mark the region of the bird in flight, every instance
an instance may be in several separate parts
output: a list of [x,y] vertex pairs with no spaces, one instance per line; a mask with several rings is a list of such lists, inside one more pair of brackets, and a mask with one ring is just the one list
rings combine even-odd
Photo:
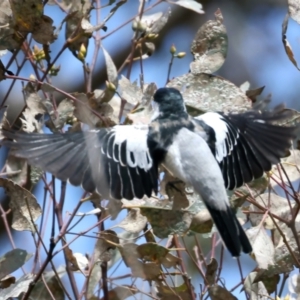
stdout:
[[30,164],[37,166],[59,178],[76,186],[80,185],[88,192],[98,192],[104,199],[126,199],[141,198],[158,192],[159,169],[160,163],[176,177],[193,187],[203,200],[227,248],[234,257],[239,256],[241,252],[250,253],[253,249],[243,229],[232,210],[227,197],[226,189],[231,190],[262,176],[265,171],[271,170],[273,164],[277,164],[290,147],[296,131],[296,127],[284,127],[274,124],[289,117],[289,112],[281,104],[270,111],[262,110],[262,105],[243,113],[226,115],[222,113],[209,112],[194,118],[188,115],[181,92],[173,88],[159,88],[154,95],[153,104],[153,114],[149,125],[117,125],[113,127],[81,132],[53,133],[55,134],[27,133],[3,129],[3,134],[7,138],[0,143],[13,149],[13,154],[18,157],[26,158]]

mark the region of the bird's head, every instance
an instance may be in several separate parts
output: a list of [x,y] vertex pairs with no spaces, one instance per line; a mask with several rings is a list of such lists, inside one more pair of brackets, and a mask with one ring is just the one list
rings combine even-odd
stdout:
[[158,118],[167,118],[171,116],[171,115],[175,116],[179,116],[183,114],[186,114],[186,109],[183,98],[181,94],[177,89],[173,88],[159,88],[155,93],[153,99],[152,108],[153,106],[153,114],[151,120],[154,120]]

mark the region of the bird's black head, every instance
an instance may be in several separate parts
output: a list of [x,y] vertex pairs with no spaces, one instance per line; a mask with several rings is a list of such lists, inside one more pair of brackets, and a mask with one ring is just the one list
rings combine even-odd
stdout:
[[159,88],[154,95],[154,106],[153,104],[154,114],[152,120],[156,119],[157,118],[166,118],[170,116],[171,115],[177,116],[181,116],[182,114],[186,114],[186,109],[183,98],[181,94],[177,89],[173,88]]

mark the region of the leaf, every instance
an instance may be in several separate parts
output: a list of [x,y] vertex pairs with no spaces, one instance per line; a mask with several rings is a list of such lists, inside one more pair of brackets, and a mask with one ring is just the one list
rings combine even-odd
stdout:
[[[66,27],[65,36],[66,40],[69,40],[68,47],[72,54],[81,61],[84,61],[85,57],[87,53],[88,49],[89,40],[92,35],[92,32],[88,33],[85,32],[86,29],[84,29],[78,24],[82,25],[82,20],[84,19],[89,23],[89,14],[92,8],[91,1],[72,1],[72,5],[69,14],[66,18]],[[84,25],[88,23],[83,22]],[[56,35],[59,33],[57,31]]]
[[9,150],[9,154],[8,154],[6,162],[6,166],[7,178],[11,180],[15,183],[21,186],[25,186],[27,182],[27,167],[28,167],[26,159],[16,157],[12,154],[12,150]]
[[35,27],[36,23],[43,15],[43,5],[41,1],[37,0],[30,0],[22,1],[14,0],[10,0],[11,7],[12,11],[14,27],[15,27],[17,31],[28,33],[33,31]]
[[75,106],[73,102],[68,99],[63,99],[59,104],[55,112],[53,109],[50,113],[50,116],[51,120],[47,121],[46,124],[51,130],[55,132],[55,131],[60,130],[68,123],[73,123],[74,119],[74,114]]
[[35,86],[31,83],[28,83],[24,91],[26,99],[27,108],[25,110],[22,114],[22,118],[20,118],[22,122],[22,129],[27,132],[37,132],[41,131],[42,125],[42,123],[38,121],[36,117],[40,115],[42,115],[48,112],[47,107],[48,105],[48,101],[43,99],[39,96],[35,90]]
[[102,103],[106,103],[110,101],[113,97],[115,94],[117,88],[118,82],[118,73],[115,65],[112,59],[107,51],[102,47],[106,64],[106,68],[107,72],[108,80],[106,89],[97,97],[99,102]]
[[[108,299],[111,300],[122,300],[134,295],[139,292],[137,288],[131,286],[123,285],[124,286],[119,286],[114,288],[108,292]],[[103,296],[100,300],[106,300]]]
[[146,225],[147,221],[147,218],[142,215],[141,214],[139,209],[130,209],[128,212],[127,216],[119,223],[118,224],[113,226],[112,228],[117,227],[122,228],[127,231],[133,233],[138,233],[143,230],[143,229]]
[[[64,300],[65,298],[64,291],[62,287],[62,283],[57,277],[54,271],[50,271],[43,274],[44,280],[39,280],[35,285],[30,295],[31,299],[47,299]],[[66,272],[65,268],[61,268],[59,271],[59,268],[55,270],[58,274],[60,279],[65,273],[67,273]],[[49,291],[50,289],[51,293],[50,295]]]
[[114,231],[110,230],[106,230],[101,232],[100,233],[95,248],[96,252],[95,250],[96,259],[97,259],[102,262],[106,262],[110,260],[112,256],[110,252],[111,248],[112,250],[116,248],[115,244],[119,244],[119,239],[117,235]]
[[276,291],[278,283],[279,283],[280,279],[280,275],[276,274],[275,275],[268,277],[261,277],[260,279],[263,283],[265,287],[266,288],[268,293],[270,294]]
[[0,61],[0,81],[4,80],[6,79],[5,72],[6,74],[6,69],[1,60]]
[[6,276],[12,273],[24,265],[26,261],[28,261],[32,256],[32,254],[28,254],[27,251],[22,249],[16,248],[6,253],[2,256],[0,258],[0,279],[2,279]]
[[234,296],[225,288],[218,285],[215,285],[208,288],[209,297],[210,295],[211,299],[212,300],[239,300]]
[[[176,286],[164,285],[164,283],[159,281],[156,281],[158,293],[161,298],[159,299],[168,300],[174,300],[172,299],[181,300],[189,300],[191,299],[191,295],[190,288],[184,283],[179,286]],[[193,291],[194,297],[196,300],[196,296],[194,292]]]
[[131,104],[131,106],[130,110],[139,103],[140,103],[142,98],[143,98],[143,93],[139,86],[138,88],[136,81],[135,83],[131,83],[126,77],[122,75],[120,80],[119,81],[120,94],[122,98],[124,98],[127,102]]
[[113,110],[109,103],[99,103],[97,99],[92,94],[89,98],[86,94],[80,93],[74,93],[73,96],[77,99],[74,103],[75,106],[74,115],[79,121],[88,125],[92,128],[97,128],[105,126],[106,127],[114,126],[116,123],[110,118],[113,114]]
[[[161,15],[158,19],[153,22],[151,27],[150,28],[148,33],[157,34],[160,32],[167,23],[169,18],[171,14],[171,10],[169,7],[166,12]],[[143,15],[142,20],[144,16],[145,15]]]
[[0,291],[0,299],[8,299],[14,297],[20,297],[18,296],[22,293],[26,293],[28,289],[29,286],[33,280],[35,276],[34,274],[29,274],[31,273],[23,275],[21,278],[18,279],[16,283],[3,290]]
[[133,22],[132,27],[132,29],[135,31],[139,31],[147,33],[150,33],[151,31],[152,26],[163,16],[163,13],[161,12],[156,12],[148,15],[144,14],[143,14],[141,19],[137,16]]
[[[86,24],[84,26],[83,22],[81,23],[82,29],[84,29],[85,34],[91,34],[95,31],[102,29],[105,31],[107,29],[105,25],[110,18],[112,17],[119,7],[120,7],[128,1],[126,0],[119,0],[121,1],[117,2],[115,6],[111,9],[109,14],[105,17],[101,23],[94,26],[89,23],[88,20],[84,19],[81,21],[85,21]],[[110,1],[113,2],[108,4],[109,5],[116,1]],[[103,9],[106,6],[102,6]]]
[[206,209],[201,209],[197,214],[193,216],[191,225],[190,226],[190,230],[199,233],[207,233],[211,232],[213,226],[213,222],[210,214],[208,210]]
[[[28,230],[34,233],[36,230],[33,223],[38,219],[42,212],[40,206],[37,202],[36,197],[27,190],[21,187],[10,180],[2,178],[0,178],[0,186],[5,188],[6,192],[10,197],[9,206],[11,208],[13,216],[12,221],[12,227],[16,230],[21,231]],[[29,212],[28,207],[30,210]]]
[[146,244],[139,245],[136,249],[137,253],[139,254],[139,258],[140,258],[145,261],[159,262],[169,253],[169,249],[166,248],[155,243],[144,243]]
[[[149,124],[151,120],[153,110],[151,104],[153,97],[154,94],[157,89],[157,87],[155,83],[151,83],[146,86],[146,88],[144,85],[144,93],[142,97],[140,105],[136,108],[134,112],[127,114],[128,119],[130,119],[133,123],[134,124]],[[125,109],[124,112],[125,114]]]
[[191,47],[191,51],[194,56],[194,61],[190,65],[190,69],[193,74],[206,73],[212,74],[219,69],[223,64],[227,55],[228,39],[225,26],[223,24],[223,18],[220,9],[215,12],[216,20],[210,20],[203,24],[198,31],[192,43]]
[[145,280],[153,280],[157,278],[160,274],[161,273],[160,266],[159,264],[153,262],[145,263],[142,262],[137,260],[132,266],[130,266],[132,272],[132,276],[141,278]]
[[109,263],[112,265],[120,258],[116,256],[116,244],[119,244],[119,238],[115,232],[111,230],[107,230],[100,232],[98,239],[96,243],[92,259],[90,260],[93,262],[92,266],[89,271],[88,277],[87,292],[87,300],[94,294],[95,287],[99,284],[99,280],[100,280],[102,276],[101,265],[104,262],[108,262],[108,267],[110,266]]
[[[107,73],[107,77],[109,82],[114,84],[117,89],[118,86],[118,72],[116,67],[111,57],[107,51],[106,51],[104,47],[102,47],[103,52],[105,60]],[[109,101],[108,99],[107,103]]]
[[52,26],[53,22],[52,18],[49,17],[45,15],[43,15],[38,21],[33,31],[32,32],[32,36],[35,41],[41,44],[45,45],[49,43],[53,43],[55,39],[54,32],[55,28],[56,27]]
[[172,2],[170,3],[175,4],[183,7],[193,11],[200,14],[202,14],[205,12],[202,9],[202,5],[194,0],[179,0],[175,2]]
[[258,266],[258,268],[263,269],[267,269],[269,265],[274,265],[274,255],[275,251],[274,246],[270,238],[266,232],[266,230],[261,226],[257,226],[251,228],[246,231],[247,234],[253,249],[252,252],[256,262],[257,262]]
[[283,21],[282,28],[282,40],[284,47],[284,48],[289,59],[298,70],[300,70],[298,66],[297,62],[294,57],[293,51],[287,39],[286,34],[288,26],[288,22],[289,16],[288,13]]
[[238,113],[246,111],[251,107],[251,103],[245,94],[237,86],[223,78],[209,74],[202,73],[197,75],[189,73],[172,79],[166,86],[175,88],[181,91],[186,104],[191,107],[203,111],[221,111],[225,113],[233,112]]

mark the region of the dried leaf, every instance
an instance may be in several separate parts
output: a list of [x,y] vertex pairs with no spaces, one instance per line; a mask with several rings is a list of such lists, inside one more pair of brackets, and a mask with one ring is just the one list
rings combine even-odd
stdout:
[[190,65],[190,69],[193,74],[206,73],[211,74],[218,70],[223,64],[227,55],[228,39],[225,27],[219,19],[223,19],[220,9],[215,12],[216,20],[210,20],[203,24],[200,28],[196,34],[195,38],[192,43],[191,47],[191,51],[194,56],[194,61]]
[[261,95],[261,94],[263,91],[265,87],[266,86],[262,86],[262,87],[254,89],[248,89],[246,92],[246,96],[251,99],[254,104],[257,100],[257,96]]
[[226,113],[232,112],[241,113],[251,108],[251,103],[246,96],[237,86],[221,77],[203,73],[196,75],[189,73],[175,78],[168,83],[167,86],[175,88],[181,91],[186,104],[191,107],[203,111],[222,111]]
[[172,2],[172,4],[175,4],[188,9],[200,14],[202,14],[205,12],[202,9],[202,5],[194,0],[179,0],[175,2]]
[[88,270],[89,262],[86,256],[81,253],[76,253],[72,254],[73,257],[76,261],[75,265],[73,262],[75,260],[72,260],[72,265],[73,263],[72,267],[71,265],[72,271],[76,271],[83,274]]
[[1,280],[0,281],[0,289],[5,289],[7,288],[16,282],[16,278],[13,276],[7,276]]
[[27,190],[16,184],[10,180],[4,178],[0,178],[0,186],[5,188],[6,192],[10,197],[9,205],[12,211],[13,217],[12,224],[12,228],[19,231],[30,230],[28,231],[34,232],[36,231],[33,223],[38,219],[42,212],[40,206],[37,202],[36,197]]
[[288,23],[289,15],[287,14],[283,21],[282,28],[282,40],[284,47],[284,48],[289,59],[298,70],[300,70],[298,66],[297,61],[295,60],[293,52],[291,47],[287,39],[286,34],[288,26]]
[[16,283],[5,289],[0,291],[0,299],[9,299],[15,297],[19,297],[20,294],[23,293],[27,292],[29,286],[33,280],[35,276],[34,274],[26,274],[19,278]]
[[117,227],[122,228],[127,231],[130,232],[134,233],[138,233],[143,230],[144,226],[145,227],[147,222],[147,218],[142,215],[141,214],[139,209],[130,209],[127,215],[121,222],[111,228]]
[[215,285],[208,288],[209,295],[211,298],[211,300],[239,300],[234,296],[226,289],[225,288],[218,285]]
[[258,227],[253,227],[247,230],[246,232],[247,234],[253,249],[252,253],[258,265],[258,268],[263,269],[267,269],[269,265],[274,265],[274,257],[275,251],[274,246],[270,238],[263,227],[264,226],[256,226]]
[[24,265],[26,261],[28,261],[32,256],[32,254],[28,254],[26,250],[16,248],[6,253],[2,256],[0,258],[0,279],[2,279],[6,276],[12,273]]
[[211,258],[211,260],[209,264],[207,264],[206,274],[205,275],[206,281],[207,281],[209,285],[214,285],[216,281],[216,273],[218,269],[218,263],[215,258]]

